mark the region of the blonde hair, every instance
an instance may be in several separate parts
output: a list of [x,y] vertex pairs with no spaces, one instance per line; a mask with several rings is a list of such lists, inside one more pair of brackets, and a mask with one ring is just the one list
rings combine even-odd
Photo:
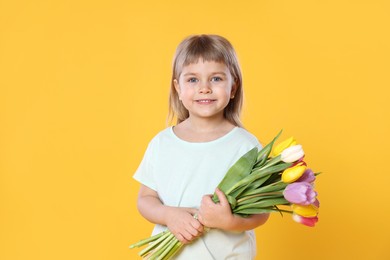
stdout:
[[174,85],[174,79],[178,80],[182,71],[183,67],[198,62],[200,58],[206,61],[222,62],[227,66],[232,76],[236,91],[233,99],[230,100],[224,111],[225,118],[233,124],[242,127],[240,117],[243,101],[242,74],[235,50],[229,41],[223,37],[216,35],[206,35],[195,35],[185,38],[177,47],[173,62],[173,67],[169,100],[169,108],[168,121],[170,124],[176,115],[177,123],[180,123],[189,117],[189,113],[180,100]]

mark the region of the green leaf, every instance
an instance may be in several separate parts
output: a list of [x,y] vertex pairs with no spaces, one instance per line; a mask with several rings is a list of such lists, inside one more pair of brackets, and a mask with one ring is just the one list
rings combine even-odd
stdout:
[[270,207],[268,208],[252,208],[240,210],[240,211],[236,213],[236,212],[233,214],[239,215],[243,217],[247,217],[253,214],[271,213],[273,212],[286,213],[292,214],[293,212],[291,211],[278,209],[277,207]]
[[250,176],[258,174],[263,175],[271,173],[281,172],[288,168],[292,166],[292,163],[279,162],[278,164],[269,167],[263,168],[261,168],[253,171]]
[[275,211],[276,210],[271,207],[267,207],[269,208],[252,208],[242,209],[233,213],[244,217],[246,217],[255,214],[257,214],[270,213]]
[[241,187],[231,192],[230,191],[230,195],[236,198],[236,200],[241,197],[245,194],[250,191],[255,190],[264,182],[270,177],[268,176],[264,176],[256,180],[250,179],[247,182],[243,182]]
[[268,199],[260,201],[255,203],[238,206],[234,209],[238,211],[240,211],[238,210],[249,208],[264,208],[276,205],[280,205],[289,204],[289,203],[286,199],[282,198],[270,198],[272,199]]
[[271,144],[267,144],[263,149],[262,148],[258,154],[257,159],[255,166],[256,167],[258,168],[264,165],[265,164],[272,149],[272,145]]
[[[258,151],[257,147],[255,147],[249,151],[245,154],[233,165],[230,168],[221,182],[219,183],[218,188],[226,194],[228,190],[238,182],[250,174],[257,157],[257,151]],[[214,201],[218,201],[217,197],[214,193],[213,199]]]
[[[279,193],[274,194],[266,193],[262,193],[251,196],[248,196],[243,198],[239,198],[241,199],[237,201],[236,206],[237,207],[245,205],[251,204],[264,200],[276,198],[280,198],[284,197],[283,194]],[[270,194],[271,195],[266,195],[266,194]]]
[[278,173],[273,173],[266,182],[265,181],[263,185],[262,185],[263,187],[271,184],[277,183],[281,181],[281,172],[276,172]]
[[257,159],[256,166],[260,166],[264,164],[268,158],[273,146],[275,142],[279,137],[281,134],[283,130],[282,129],[270,143],[268,143],[263,149],[262,148],[258,154]]
[[257,189],[265,183],[271,176],[272,175],[266,175],[268,176],[264,176],[254,181],[248,185],[244,191],[237,196],[237,198],[242,196],[246,194],[246,193]]
[[[281,182],[277,183],[275,183],[265,186],[249,191],[244,194],[242,194],[242,197],[247,196],[264,193],[282,191],[280,192],[284,191],[284,190],[288,184]],[[237,198],[237,200],[240,199],[241,197],[240,195],[240,198]]]
[[237,202],[235,198],[229,195],[226,196],[231,208],[232,208],[232,209],[236,207]]
[[241,180],[239,181],[228,190],[224,193],[233,196],[238,194],[240,193],[236,191],[242,191],[240,190],[242,187],[246,187],[257,180],[265,176],[267,176],[276,172],[280,172],[289,167],[293,164],[289,163],[286,163],[282,162],[278,164],[267,168],[262,170],[258,170],[247,176]]

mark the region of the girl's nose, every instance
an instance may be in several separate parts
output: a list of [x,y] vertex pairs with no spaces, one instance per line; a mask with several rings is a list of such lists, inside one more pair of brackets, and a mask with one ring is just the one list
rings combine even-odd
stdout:
[[208,82],[204,82],[206,83],[203,83],[200,85],[199,92],[203,94],[208,94],[212,93],[212,88],[211,90],[210,83]]

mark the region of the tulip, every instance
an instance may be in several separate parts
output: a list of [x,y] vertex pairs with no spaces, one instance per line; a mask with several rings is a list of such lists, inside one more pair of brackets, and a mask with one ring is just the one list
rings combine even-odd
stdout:
[[310,169],[306,169],[302,176],[297,180],[297,182],[301,182],[312,183],[314,182],[316,178],[313,171]]
[[272,152],[272,156],[275,157],[282,153],[282,151],[291,146],[296,145],[297,142],[296,141],[293,137],[291,137],[287,139],[275,146]]
[[306,166],[302,163],[301,163],[297,165],[286,169],[286,170],[283,171],[282,176],[282,181],[285,183],[291,183],[297,180],[302,176],[306,169]]
[[281,154],[281,159],[283,162],[290,163],[294,162],[300,159],[304,156],[304,152],[301,145],[294,145],[285,149]]
[[318,218],[317,216],[313,217],[304,217],[297,214],[293,213],[292,217],[294,221],[307,226],[314,227],[317,222],[318,222]]
[[302,205],[309,205],[315,202],[317,194],[313,189],[312,185],[308,183],[304,182],[295,182],[293,183],[288,185],[283,192],[285,199],[292,203]]
[[292,209],[294,213],[304,217],[313,217],[317,216],[318,212],[318,208],[312,204],[305,206],[296,204],[292,204]]

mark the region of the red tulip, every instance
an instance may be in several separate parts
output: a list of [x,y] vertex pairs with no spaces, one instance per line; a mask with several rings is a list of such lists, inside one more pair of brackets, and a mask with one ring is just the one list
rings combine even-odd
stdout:
[[313,217],[304,217],[294,213],[292,216],[293,220],[297,222],[307,226],[314,227],[317,222],[318,222],[318,218],[317,216]]

